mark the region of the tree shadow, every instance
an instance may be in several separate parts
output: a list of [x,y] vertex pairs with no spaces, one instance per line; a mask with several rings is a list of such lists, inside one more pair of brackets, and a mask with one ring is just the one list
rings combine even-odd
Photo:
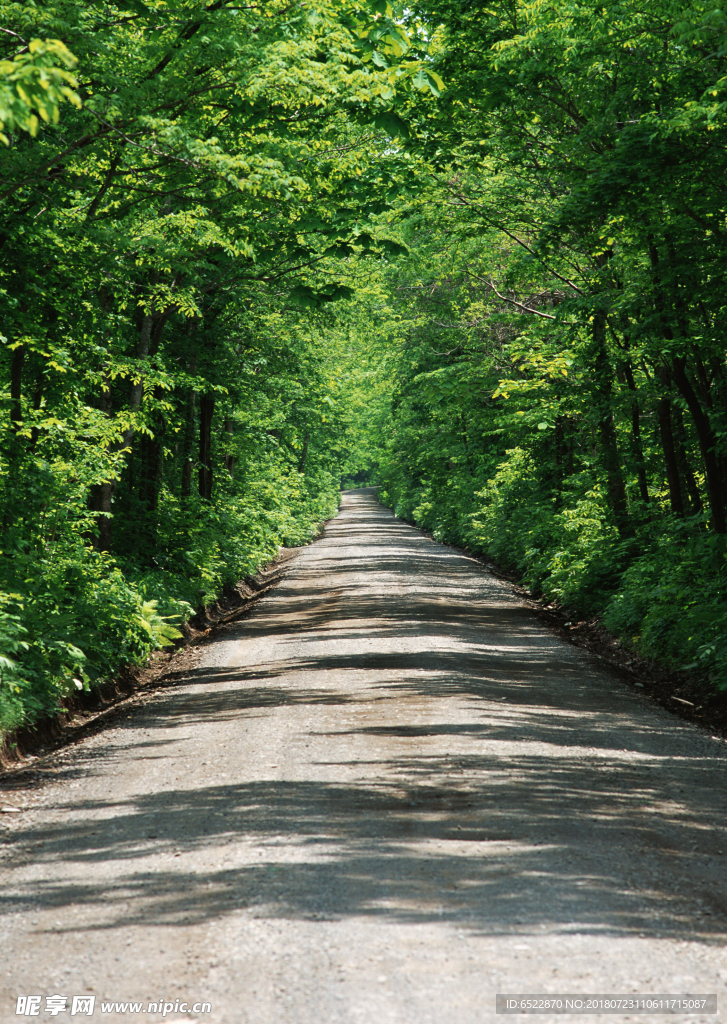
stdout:
[[[645,813],[644,800],[654,798],[658,786],[635,787],[632,767],[613,760],[598,782],[577,763],[555,765],[536,758],[519,758],[516,773],[506,769],[499,757],[460,758],[460,766],[487,781],[442,785],[436,778],[453,770],[449,759],[399,759],[398,768],[419,778],[396,784],[341,785],[322,782],[263,781],[141,795],[120,806],[93,800],[79,806],[90,812],[114,810],[110,821],[48,826],[24,836],[37,858],[52,867],[58,862],[134,861],[152,852],[170,856],[169,866],[156,871],[125,871],[109,882],[65,880],[52,870],[31,892],[3,893],[0,903],[7,914],[32,901],[36,910],[95,904],[105,911],[104,929],[132,924],[185,925],[207,921],[247,906],[263,917],[308,918],[374,917],[407,923],[445,921],[486,936],[529,931],[543,927],[582,934],[641,935],[723,942],[726,910],[723,892],[711,890],[700,906],[683,891],[695,857],[710,858],[723,838],[705,827],[704,809],[682,808],[682,815]],[[171,858],[214,844],[217,848],[253,841],[266,853],[264,862],[202,871]],[[617,845],[639,857],[639,868],[625,871],[622,857],[613,864],[595,852]],[[397,768],[396,762],[377,763],[379,770]]]
[[[97,799],[69,798],[55,818],[17,827],[25,857],[48,867],[43,878],[0,894],[3,913],[82,906],[100,908],[90,929],[204,923],[245,908],[261,917],[325,920],[353,917],[412,923],[442,921],[484,936],[554,930],[621,937],[640,935],[723,944],[727,927],[725,754],[676,719],[644,707],[622,684],[552,637],[479,565],[398,526],[399,557],[388,553],[342,564],[316,557],[296,568],[294,577],[261,602],[247,621],[229,628],[225,638],[251,641],[230,649],[232,664],[191,669],[170,677],[152,702],[116,726],[121,738],[112,748],[78,749],[74,771],[104,774],[129,755],[149,759],[165,755],[177,729],[277,715],[283,709],[308,708],[300,722],[313,751],[296,766],[295,779],[249,779]],[[437,580],[424,592],[384,595],[366,588],[366,576],[390,573],[411,580],[411,560]],[[214,848],[216,867],[192,855]],[[358,527],[341,534],[348,544],[361,539]],[[255,648],[254,641],[275,635],[275,645]],[[116,864],[114,879],[96,866]],[[152,872],[145,861],[152,853],[159,858]],[[339,726],[330,709],[346,711]],[[245,664],[251,650],[268,652]]]

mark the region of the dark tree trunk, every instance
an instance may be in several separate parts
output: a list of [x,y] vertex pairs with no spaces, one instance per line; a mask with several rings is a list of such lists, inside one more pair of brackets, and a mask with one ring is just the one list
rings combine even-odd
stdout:
[[181,487],[181,497],[184,502],[191,497],[192,489],[192,480],[194,463],[192,458],[188,457],[182,462]]
[[658,402],[657,410],[661,442],[664,456],[667,480],[670,498],[670,505],[672,513],[680,517],[684,517],[684,509],[681,490],[681,484],[672,427],[671,408],[671,400],[664,395]]
[[716,357],[710,357],[710,365],[714,379],[714,389],[717,402],[722,409],[723,413],[727,413],[727,374],[724,366],[721,360]]
[[[143,314],[137,347],[136,358],[144,361],[148,358],[154,318],[152,314]],[[138,381],[133,382],[130,394],[129,406],[131,411],[136,411],[141,407],[143,395],[143,378],[141,374]],[[128,434],[127,443],[133,435],[133,430],[125,432]]]
[[[159,408],[165,393],[163,388],[157,386],[154,391],[154,398],[157,406],[151,418],[152,435],[144,434],[141,439],[140,452],[139,497],[150,514],[155,514],[158,509],[160,492],[163,480],[163,464],[164,442],[166,431],[166,421],[163,410]],[[161,334],[160,332],[157,338],[157,346]],[[155,525],[152,532],[156,533]]]
[[598,405],[598,432],[601,451],[602,462],[607,475],[607,490],[609,504],[613,513],[620,536],[624,538],[633,536],[633,527],[629,519],[625,484],[619,454],[611,401],[612,387],[612,372],[606,347],[606,321],[604,313],[598,312],[594,314],[593,327],[596,386]]
[[[98,531],[95,543],[99,551],[111,551],[112,529],[111,511],[114,494],[118,483],[118,479],[111,479],[93,488],[90,499],[89,507],[100,514],[97,517],[97,525]],[[109,377],[105,375],[104,386],[101,392],[100,407],[105,414],[110,416],[112,411],[111,389]],[[131,478],[131,467],[129,471]]]
[[672,420],[673,420],[677,454],[681,473],[689,496],[693,512],[698,513],[703,511],[703,505],[697,482],[687,454],[687,442],[681,409],[677,406],[672,406]]
[[111,525],[112,521],[111,516],[113,493],[115,489],[115,482],[109,481],[100,485],[98,495],[98,510],[100,514],[97,519],[98,527],[98,549],[101,551],[110,551],[111,547]]
[[298,472],[303,473],[304,471],[309,447],[310,433],[307,431],[304,438],[304,445],[298,467]]
[[92,538],[95,546],[100,551],[111,551],[112,521],[111,516],[113,497],[116,487],[116,481],[107,481],[93,487],[89,496],[88,506],[91,511],[98,513],[96,519],[97,530],[96,535]]
[[[192,388],[188,388],[185,411],[185,426],[182,441],[182,461],[181,484],[180,492],[182,501],[186,501],[191,497],[194,462],[193,458],[196,418],[197,392]],[[197,361],[196,352],[193,352],[188,363],[188,373],[192,376],[196,375]],[[190,334],[196,329],[196,325],[191,321],[189,328]]]
[[201,397],[200,406],[199,460],[199,494],[203,499],[211,500],[212,496],[213,477],[212,456],[211,450],[212,444],[212,424],[215,402],[214,394],[206,394]]
[[563,425],[565,462],[564,467],[564,479],[574,474],[574,462],[576,442],[577,426],[573,418],[567,416]]
[[554,443],[554,454],[555,468],[554,477],[556,496],[556,509],[560,509],[562,502],[562,492],[568,455],[565,434],[564,423],[565,417],[558,415],[555,420]]
[[162,441],[163,425],[160,423],[152,436],[145,434],[141,437],[140,454],[139,483],[139,497],[149,514],[157,513],[161,486],[163,445]]
[[13,429],[16,434],[22,421],[22,408],[21,404],[22,390],[22,374],[26,351],[24,345],[19,345],[13,352],[11,367],[11,382],[10,393],[11,399],[10,418]]
[[[33,409],[37,412],[41,407],[43,398],[45,382],[45,367],[41,363],[36,381],[36,386],[33,395]],[[30,447],[31,451],[35,451],[39,438],[39,431],[37,426],[33,425],[31,432],[31,436]]]
[[[228,451],[224,457],[224,465],[231,478],[234,478],[235,466],[235,456]],[[224,422],[224,428],[230,442],[234,431],[234,424],[232,418],[226,418]]]
[[641,440],[640,421],[640,409],[637,394],[637,390],[630,361],[624,366],[624,372],[628,387],[632,394],[631,406],[632,422],[632,451],[636,470],[640,496],[643,503],[648,505],[649,499],[645,462]]
[[720,534],[727,534],[727,525],[723,487],[716,449],[716,439],[707,414],[704,410],[686,372],[686,357],[675,357],[672,362],[674,380],[689,409],[695,427],[704,464],[712,521],[715,531]]
[[[696,389],[700,394],[701,400],[704,407],[712,412],[714,408],[711,384],[704,364],[698,352],[693,352],[692,357],[697,385]],[[686,332],[682,336],[687,337]]]
[[170,306],[161,313],[154,317],[153,323],[150,335],[148,355],[153,356],[158,353],[165,328],[170,316],[175,308]]
[[182,454],[181,497],[183,501],[188,499],[192,492],[192,479],[194,463],[193,452],[195,430],[197,393],[194,389],[190,388],[187,394],[187,398],[185,414],[185,430],[183,439]]

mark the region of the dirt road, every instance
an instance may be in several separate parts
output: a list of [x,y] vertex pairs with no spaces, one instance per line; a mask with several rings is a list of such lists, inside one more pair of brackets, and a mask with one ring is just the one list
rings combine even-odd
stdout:
[[[319,542],[300,551],[283,583],[204,651],[196,664],[96,736],[55,756],[37,786],[0,796],[25,810],[1,818],[0,1021],[14,1020],[17,995],[95,995],[97,1021],[162,1020],[162,1013],[102,1011],[101,1001],[211,1002],[211,1012],[167,1010],[165,1020],[244,1024],[473,1024],[495,1020],[495,993],[720,993],[722,1013],[688,1018],[713,1021],[727,1010],[727,765],[724,744],[660,710],[585,654],[550,635],[509,589],[478,564],[407,527],[363,490],[345,493],[342,511]],[[90,1019],[61,1012],[55,1020]]]

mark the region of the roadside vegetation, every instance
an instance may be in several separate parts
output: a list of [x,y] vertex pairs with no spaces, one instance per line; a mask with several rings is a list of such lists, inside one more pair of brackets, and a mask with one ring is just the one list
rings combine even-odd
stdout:
[[0,436],[0,729],[13,729],[54,711],[65,698],[176,639],[181,621],[286,546],[307,542],[337,507],[341,475],[346,473],[352,423],[336,369],[336,346],[323,344],[331,302],[351,295],[344,264],[353,253],[373,264],[398,249],[369,219],[392,205],[404,156],[391,142],[397,94],[438,88],[422,66],[423,45],[411,45],[386,3],[279,7],[185,0],[0,2],[0,322],[4,411]]
[[599,617],[627,646],[672,668],[685,668],[727,688],[727,580],[725,554],[727,483],[727,367],[725,363],[727,160],[727,19],[712,3],[503,4],[487,9],[431,0],[426,15],[446,26],[448,45],[438,66],[448,88],[426,117],[413,118],[417,149],[431,168],[419,203],[409,208],[401,230],[411,252],[389,277],[391,296],[402,322],[388,456],[383,466],[384,496],[398,512],[439,537],[487,554],[519,574],[535,593],[560,603],[576,617]]
[[340,487],[379,481],[384,501],[435,536],[488,554],[577,616],[599,617],[630,647],[667,665],[700,673],[707,686],[727,686],[727,371],[724,334],[727,260],[727,20],[713,3],[508,3],[493,9],[440,0],[396,9],[383,0],[270,8],[193,0],[0,2],[0,317],[3,417],[0,432],[0,729],[9,730],[51,713],[67,698],[176,639],[181,621],[287,546],[306,542],[336,509]]

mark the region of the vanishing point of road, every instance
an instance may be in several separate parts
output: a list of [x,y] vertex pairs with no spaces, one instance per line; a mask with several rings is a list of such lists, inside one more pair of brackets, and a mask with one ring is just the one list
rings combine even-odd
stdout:
[[[727,1010],[727,749],[723,742],[668,714],[587,654],[552,635],[509,587],[474,559],[434,542],[377,504],[373,490],[345,491],[340,514],[317,542],[298,551],[284,578],[245,618],[179,661],[181,667],[153,692],[134,699],[99,732],[44,759],[35,784],[0,795],[23,811],[2,816],[0,879],[0,1021],[14,1020],[17,995],[96,995],[95,1019],[161,1021],[161,1013],[100,1012],[100,1001],[210,1001],[213,1010],[202,1014],[167,1012],[165,1020],[241,1024],[478,1024],[495,1020],[495,993],[720,993],[721,1013],[677,1018],[713,1022]],[[38,1020],[89,1020],[63,1012],[51,1018],[42,1007]]]

